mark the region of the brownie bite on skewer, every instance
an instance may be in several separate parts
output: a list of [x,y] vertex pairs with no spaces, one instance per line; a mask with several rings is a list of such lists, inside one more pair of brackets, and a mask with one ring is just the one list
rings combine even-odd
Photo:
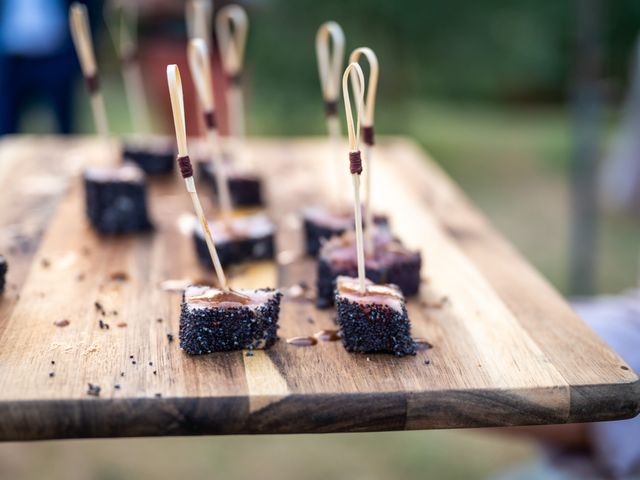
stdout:
[[278,318],[280,307],[281,293],[271,289],[235,289],[230,292],[205,286],[190,286],[185,290],[182,303],[179,330],[180,347],[189,354],[199,354],[244,349],[262,349],[271,347],[277,340]]
[[[222,152],[215,122],[215,106],[213,92],[211,85],[211,74],[207,44],[203,39],[197,38],[189,41],[188,52],[189,64],[204,116],[204,122],[207,128],[208,150],[209,160],[207,164],[218,169],[220,173],[215,179],[217,198],[220,207],[221,219],[208,223],[209,229],[213,234],[221,265],[228,265],[245,261],[274,258],[274,226],[265,214],[258,214],[239,217],[232,216],[234,203],[230,190],[230,182],[223,167]],[[199,259],[206,265],[212,266],[205,231],[202,227],[194,231],[194,240]]]
[[172,141],[168,138],[154,137],[132,137],[124,140],[122,147],[122,157],[124,162],[130,162],[135,164],[141,168],[147,174],[153,175],[170,174],[174,169],[176,151]]
[[[251,261],[273,259],[275,254],[274,237],[274,226],[267,216],[263,214],[258,214],[234,218],[228,222],[221,220],[209,223],[209,228],[213,235],[221,264],[225,266]],[[198,257],[202,264],[211,268],[213,267],[206,242],[203,228],[195,228],[193,236]]]
[[245,50],[249,27],[249,18],[244,8],[236,4],[228,4],[219,9],[215,18],[215,34],[219,50],[221,67],[226,78],[225,89],[226,102],[228,110],[228,133],[224,158],[219,164],[208,164],[203,167],[203,177],[208,178],[215,195],[219,193],[219,185],[216,180],[224,172],[227,179],[231,198],[236,207],[255,207],[264,205],[264,196],[262,179],[254,172],[247,149],[243,81]]
[[149,230],[152,226],[147,212],[146,189],[146,178],[144,172],[134,165],[128,164],[117,167],[92,167],[85,169],[83,177],[85,189],[86,211],[92,225],[98,232],[106,234],[113,234],[135,232]]
[[[389,284],[377,284],[366,278],[365,250],[360,201],[360,176],[363,170],[359,142],[360,119],[363,109],[364,76],[358,63],[351,62],[342,76],[342,86],[349,138],[349,163],[354,195],[356,278],[339,276],[336,280],[335,300],[337,309],[336,321],[339,326],[343,343],[346,349],[351,352],[376,352],[391,353],[398,356],[414,354],[416,348],[410,334],[410,324],[402,293],[397,286]],[[357,128],[354,123],[349,94],[348,83],[351,75],[358,116]]]
[[[238,166],[231,164],[230,160],[223,160],[221,168],[225,169],[228,186],[231,199],[234,205],[238,207],[259,207],[264,205],[264,198],[261,178],[256,174],[247,168],[239,168]],[[216,166],[207,161],[199,161],[198,166],[199,172],[202,176],[204,180],[211,189],[214,195],[218,196],[220,195],[217,181]]]
[[[180,328],[180,347],[189,354],[200,354],[222,351],[271,347],[277,338],[278,319],[281,294],[277,290],[267,289],[232,289],[228,284],[214,238],[205,217],[197,192],[187,148],[183,95],[179,71],[177,65],[170,65],[166,68],[178,148],[178,164],[197,217],[201,226],[205,243],[218,279],[219,288],[204,286],[192,286],[185,290],[181,305]],[[200,61],[203,50],[198,47]]]
[[[85,170],[84,175],[86,210],[91,224],[101,233],[124,233],[148,230],[152,226],[147,213],[146,194],[146,180],[144,172],[136,166],[128,164],[114,167],[90,167]],[[70,27],[74,44],[91,101],[92,111],[96,128],[104,144],[105,149],[115,157],[110,140],[106,111],[98,77],[98,70],[91,39],[87,9],[84,4],[72,3],[69,12]]]
[[391,284],[381,285],[366,281],[366,291],[360,292],[357,278],[339,276],[336,283],[335,298],[337,313],[337,321],[345,349],[351,352],[372,353],[378,352],[385,353],[392,353],[398,356],[411,355],[416,353],[415,343],[411,336],[409,320],[403,295],[397,286]]
[[[376,283],[389,283],[397,285],[405,296],[415,295],[419,291],[421,280],[421,256],[419,252],[408,249],[398,240],[392,237],[389,231],[379,228],[374,235],[372,248],[365,257],[365,271],[366,277]],[[317,298],[316,303],[319,308],[328,308],[334,304],[334,294],[336,286],[336,279],[340,276],[357,276],[357,268],[356,241],[354,233],[350,231],[342,235],[333,238],[324,243],[321,249],[317,266]]]

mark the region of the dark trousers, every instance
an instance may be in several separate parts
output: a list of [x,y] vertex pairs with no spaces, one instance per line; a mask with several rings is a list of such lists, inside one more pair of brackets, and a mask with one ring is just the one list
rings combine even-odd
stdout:
[[78,65],[72,50],[67,52],[49,56],[34,56],[0,55],[0,91],[2,95],[0,102],[0,135],[17,133],[21,114],[33,102],[42,102],[50,108],[54,115],[59,133],[68,134],[72,131],[73,99],[73,91],[75,82],[78,75]]

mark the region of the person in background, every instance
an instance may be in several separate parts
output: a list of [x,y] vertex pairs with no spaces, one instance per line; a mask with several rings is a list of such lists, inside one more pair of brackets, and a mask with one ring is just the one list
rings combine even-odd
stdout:
[[629,86],[623,107],[623,118],[612,148],[604,162],[600,175],[600,189],[604,207],[611,212],[618,214],[626,214],[636,219],[640,219],[640,137],[638,133],[640,129],[640,35],[637,39],[631,66]]
[[[598,423],[503,428],[496,431],[526,436],[537,440],[542,446],[543,456],[538,462],[498,476],[499,480],[522,479],[540,479],[563,480],[603,478],[628,479],[640,479],[640,416],[633,419]],[[572,304],[578,315],[636,371],[640,373],[640,287],[618,296],[606,296],[576,301]]]
[[[53,113],[59,133],[69,134],[72,130],[73,94],[75,83],[81,74],[73,47],[68,24],[68,10],[71,0],[1,0],[0,5],[0,90],[2,97],[0,104],[0,135],[15,133],[19,130],[21,114],[36,101],[42,102],[50,108]],[[102,2],[89,2],[93,11]]]

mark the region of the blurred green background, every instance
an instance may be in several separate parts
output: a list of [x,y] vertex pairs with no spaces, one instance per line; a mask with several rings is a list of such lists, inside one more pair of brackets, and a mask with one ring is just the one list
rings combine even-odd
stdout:
[[[382,65],[376,117],[377,133],[408,135],[416,140],[446,169],[490,219],[561,292],[567,293],[570,210],[568,172],[573,146],[573,121],[570,101],[575,69],[575,8],[579,1],[533,0],[471,2],[466,0],[358,1],[258,0],[247,4],[252,21],[247,53],[249,126],[251,135],[305,135],[325,133],[313,41],[318,25],[329,18],[341,23],[347,36],[347,51],[366,44],[375,50]],[[0,445],[0,479],[47,479],[212,478],[482,478],[534,455],[530,443],[479,432],[409,432],[399,433],[247,438],[243,437],[72,441]],[[627,86],[629,63],[640,23],[640,3],[636,0],[601,1],[603,119],[603,157],[619,126],[623,94]],[[598,236],[597,291],[615,292],[636,285],[640,226],[629,219],[602,214]],[[109,115],[117,132],[131,131],[123,91],[111,44],[103,37],[100,50]],[[50,127],[49,118],[36,107],[22,120],[24,132],[46,132]],[[78,84],[77,131],[91,132],[93,127],[84,90]]]

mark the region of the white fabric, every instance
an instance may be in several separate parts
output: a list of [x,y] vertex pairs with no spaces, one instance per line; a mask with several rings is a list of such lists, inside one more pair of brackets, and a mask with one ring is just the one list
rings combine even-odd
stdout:
[[[640,372],[640,291],[635,291],[618,297],[603,297],[591,300],[578,301],[574,303],[575,310],[636,372]],[[590,439],[595,451],[595,462],[616,478],[640,478],[640,417],[628,420],[594,423],[589,426]]]

